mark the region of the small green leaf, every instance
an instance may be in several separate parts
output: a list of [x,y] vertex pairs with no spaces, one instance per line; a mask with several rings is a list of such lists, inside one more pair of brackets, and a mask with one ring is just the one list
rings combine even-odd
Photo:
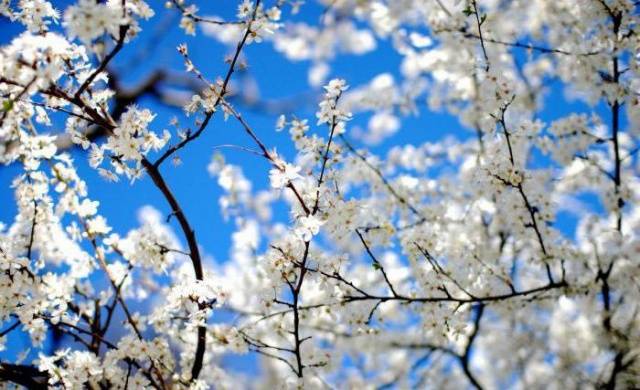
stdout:
[[375,270],[380,270],[381,268],[380,264],[377,262],[373,262],[372,265]]
[[474,13],[474,12],[471,8],[470,6],[466,6],[468,7],[466,8],[462,11],[465,16],[467,16],[467,17]]
[[3,100],[2,107],[3,111],[8,112],[12,109],[14,104],[12,100],[5,100],[4,102]]
[[480,20],[480,24],[482,25],[485,21],[487,17],[487,14],[483,14]]

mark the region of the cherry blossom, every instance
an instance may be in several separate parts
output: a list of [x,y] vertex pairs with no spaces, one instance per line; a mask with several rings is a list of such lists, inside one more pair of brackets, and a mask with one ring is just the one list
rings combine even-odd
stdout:
[[[391,388],[636,388],[640,386],[640,267],[639,93],[640,89],[639,2],[630,0],[539,0],[503,2],[488,0],[238,0],[227,7],[190,0],[170,0],[162,6],[141,0],[75,1],[63,5],[44,0],[0,1],[0,13],[11,25],[0,48],[0,162],[6,171],[3,191],[14,195],[0,228],[0,377],[4,387],[179,389],[238,388],[274,389]],[[274,102],[261,88],[287,79],[286,71],[261,60],[268,54],[301,70],[308,94]],[[201,171],[210,184],[187,189],[207,199],[197,205],[203,216],[220,216],[202,225],[175,186]],[[120,201],[142,206],[124,228],[100,193],[111,187]],[[371,70],[340,73],[359,55],[358,65],[371,61]],[[149,199],[133,199],[124,186],[149,191]],[[209,165],[198,167],[193,157],[204,152]],[[239,144],[217,142],[231,132]],[[205,47],[210,64],[193,55]]]

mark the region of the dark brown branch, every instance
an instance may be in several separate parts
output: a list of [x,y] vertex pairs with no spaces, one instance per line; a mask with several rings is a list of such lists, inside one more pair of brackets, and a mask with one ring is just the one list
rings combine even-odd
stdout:
[[[11,102],[12,103],[19,100],[26,94],[30,87],[34,84],[37,79],[37,77],[33,77],[33,79],[27,84],[23,87],[19,84],[15,83],[8,83],[16,86],[20,86],[23,88],[18,94]],[[0,126],[2,126],[5,119],[8,114],[12,108],[12,107],[5,109],[3,106],[2,112],[0,115]],[[0,81],[5,82],[9,81],[5,79],[4,78],[4,77],[0,77]]]
[[[156,186],[162,193],[166,200],[169,204],[173,214],[177,218],[186,240],[189,248],[189,255],[192,262],[196,280],[202,281],[204,277],[203,272],[202,262],[195,234],[181,207],[159,171],[158,167],[147,160],[143,158],[142,164]],[[191,372],[192,380],[197,379],[202,369],[206,344],[206,327],[200,325],[198,328],[196,352]],[[205,309],[200,302],[199,303],[199,310]]]
[[501,294],[463,298],[458,298],[451,296],[437,297],[413,297],[401,295],[395,296],[380,296],[368,294],[359,296],[345,296],[343,302],[347,303],[351,302],[373,300],[378,301],[396,301],[406,303],[433,303],[444,302],[461,304],[470,303],[487,303],[503,301],[515,298],[538,294],[560,288],[568,287],[568,284],[564,281],[545,284],[539,287],[518,291]]
[[96,69],[83,83],[79,88],[74,95],[74,98],[77,99],[81,97],[82,93],[86,91],[97,76],[106,69],[107,66],[111,61],[120,51],[123,47],[125,38],[130,27],[130,25],[125,25],[119,27],[119,36],[115,46],[109,54],[101,61],[99,65]]
[[0,337],[3,337],[17,328],[21,323],[20,321],[16,321],[15,323],[10,326],[6,329],[0,332]]
[[[439,263],[431,254],[428,250],[417,243],[414,243],[418,249],[428,261],[436,273],[442,275],[453,283],[459,289],[467,295],[472,298],[475,296],[472,294],[454,278],[451,276],[449,272],[444,269]],[[448,291],[444,290],[448,295]]]
[[[338,125],[338,121],[336,117],[333,117],[331,122],[329,139],[326,145],[325,150],[322,157],[322,161],[320,174],[317,181],[316,190],[316,197],[314,205],[312,210],[312,214],[316,214],[319,208],[320,190],[324,180],[325,171],[327,166],[328,158],[334,136],[336,127]],[[333,109],[336,108],[341,95],[341,93],[335,98]]]
[[308,258],[310,242],[306,242],[299,276],[295,287],[292,291],[293,299],[294,329],[293,332],[295,343],[294,347],[297,366],[297,370],[296,373],[299,378],[303,377],[303,372],[304,366],[302,362],[301,350],[300,348],[302,343],[300,335],[300,320],[298,303],[303,282],[307,270],[306,263]]
[[168,158],[191,142],[199,137],[206,128],[208,124],[215,112],[215,108],[219,105],[227,92],[227,88],[241,52],[249,36],[252,32],[251,30],[252,24],[256,17],[258,8],[260,4],[260,0],[256,0],[256,2],[251,19],[247,23],[247,28],[241,39],[238,43],[234,54],[218,95],[214,103],[212,111],[206,113],[204,118],[197,131],[191,134],[190,134],[177,144],[167,149],[153,165],[157,167]]
[[233,22],[215,19],[205,18],[190,12],[186,8],[180,1],[176,0],[171,0],[171,4],[172,4],[179,10],[183,17],[189,18],[195,22],[200,23],[212,24],[217,25],[231,25],[236,24],[236,25],[244,23],[241,21],[233,21]]
[[[612,370],[608,381],[603,388],[615,390],[618,375],[628,368],[623,364],[623,359],[626,353],[626,348],[622,348],[615,343],[616,332],[610,320],[613,315],[611,302],[612,288],[609,282],[609,278],[614,266],[615,259],[613,258],[606,269],[599,268],[597,278],[601,283],[601,292],[604,312],[602,321],[603,327],[607,334],[614,338],[610,343],[615,352]],[[613,102],[609,102],[611,113],[612,140],[614,155],[614,164],[613,181],[616,198],[616,224],[615,228],[618,233],[622,234],[623,213],[624,201],[620,193],[622,182],[622,160],[620,154],[619,136],[620,128],[620,112],[621,104],[615,95]],[[612,34],[614,41],[614,45],[611,63],[612,69],[612,76],[611,81],[617,85],[620,80],[621,72],[619,68],[619,58],[617,52],[619,35],[623,14],[613,10],[605,1],[599,0],[608,14],[612,23]]]
[[[491,43],[506,46],[536,51],[541,53],[550,54],[557,54],[573,56],[592,56],[600,53],[599,51],[595,51],[583,53],[574,53],[559,49],[554,48],[550,48],[534,45],[530,43],[512,42],[505,41],[491,38],[483,37],[482,40],[486,43]],[[463,36],[466,38],[481,39],[479,35],[467,32],[463,30]]]
[[36,225],[37,225],[37,218],[38,204],[36,200],[33,200],[34,207],[34,211],[30,232],[29,241],[27,247],[27,258],[31,260],[32,255],[32,251],[34,242]]
[[483,54],[485,62],[485,71],[488,72],[490,68],[490,64],[488,55],[486,49],[482,31],[482,25],[486,19],[486,14],[482,17],[480,16],[476,0],[472,0],[473,12],[475,18],[478,31],[478,36],[480,41]]
[[471,354],[473,344],[479,332],[480,328],[480,322],[482,318],[485,308],[484,304],[480,303],[475,309],[474,325],[472,332],[469,337],[463,354],[459,358],[462,367],[465,374],[472,385],[478,390],[482,390],[482,386],[475,377],[470,370],[469,361]]
[[25,387],[29,389],[47,389],[47,387],[49,377],[47,373],[41,371],[34,366],[5,363],[0,363],[0,381],[11,382]]
[[398,295],[392,284],[389,279],[385,270],[382,264],[380,263],[372,252],[369,246],[364,238],[358,229],[354,229],[364,247],[367,253],[372,260],[374,268],[379,269],[382,274],[385,281],[391,292],[393,296],[398,296]]
[[407,201],[407,199],[400,195],[389,182],[378,168],[368,161],[366,157],[358,152],[342,134],[340,137],[346,147],[379,177],[383,184],[394,198],[402,205],[407,207],[412,213],[421,219],[415,224],[420,224],[428,219],[422,215],[417,209],[417,208]]
[[[550,284],[554,284],[554,278],[549,264],[548,263],[549,257],[542,234],[537,222],[536,214],[538,213],[538,209],[531,204],[523,188],[522,182],[519,182],[517,185],[507,182],[503,179],[500,179],[506,184],[516,188],[522,199],[531,219],[531,224],[525,226],[532,228],[534,231],[544,257],[543,261],[547,275]],[[510,162],[513,170],[518,168],[515,162],[514,154],[509,131],[506,125],[505,116],[506,111],[515,98],[515,94],[509,102],[508,102],[502,107],[498,121],[503,130],[508,148]]]

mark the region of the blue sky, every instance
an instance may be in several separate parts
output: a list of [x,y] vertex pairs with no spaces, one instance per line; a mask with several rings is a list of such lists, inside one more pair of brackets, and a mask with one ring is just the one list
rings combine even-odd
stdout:
[[[195,228],[200,243],[208,253],[221,261],[227,257],[233,223],[222,223],[217,200],[221,193],[215,179],[210,177],[206,169],[216,145],[234,144],[255,147],[240,126],[232,120],[224,122],[221,116],[216,115],[202,136],[181,152],[182,166],[175,167],[169,162],[163,165],[163,172]],[[168,210],[164,200],[147,177],[130,185],[125,179],[115,184],[105,182],[88,166],[84,151],[72,150],[72,155],[89,188],[90,197],[100,201],[100,212],[107,217],[116,232],[124,232],[137,225],[135,213],[142,206],[149,203],[162,211]],[[174,26],[164,37],[151,56],[143,60],[141,66],[126,71],[125,84],[131,86],[142,80],[149,71],[156,69],[184,71],[183,61],[175,47],[182,42],[188,43],[190,55],[203,74],[211,79],[224,75],[227,67],[222,58],[233,51],[201,33],[195,37],[186,36]],[[307,81],[308,62],[290,62],[274,51],[269,43],[248,45],[243,52],[249,65],[249,71],[259,83],[261,98],[277,100],[299,96],[310,91]],[[362,56],[346,55],[333,62],[331,77],[344,77],[353,86],[365,83],[378,74],[388,71],[398,77],[397,69],[401,59],[391,48],[388,42],[380,41],[376,51]],[[471,134],[462,130],[456,119],[446,114],[422,112],[420,116],[405,118],[402,129],[393,137],[372,150],[383,154],[390,146],[436,140],[448,134],[465,137]],[[266,144],[289,157],[293,156],[293,148],[286,131],[278,133],[273,130],[278,115],[257,112],[240,108],[243,115]],[[268,186],[268,163],[256,156],[228,149],[216,149],[224,154],[227,161],[242,166],[247,177],[255,182],[254,188]],[[153,98],[144,98],[138,106],[151,108],[157,115],[151,126],[158,132],[165,128],[172,129],[168,121],[176,115],[182,125],[193,127],[193,118],[186,118],[181,110],[160,105]],[[160,9],[140,36],[117,57],[114,63],[118,70],[129,62],[154,34],[153,26],[165,17],[166,11]],[[0,211],[0,221],[10,223],[16,211],[11,191],[2,190],[0,200],[4,206]],[[2,18],[0,22],[0,42],[4,44],[22,30]],[[0,168],[0,185],[5,189],[20,170],[18,166]],[[310,2],[296,18],[311,21],[318,17],[321,8]],[[288,113],[314,121],[315,101]],[[215,6],[221,9],[214,14],[232,17],[236,2],[227,0]],[[366,127],[369,114],[355,117],[349,125]],[[60,121],[52,127],[53,132],[60,132],[63,128]]]
[[[221,262],[227,259],[230,246],[230,237],[234,230],[233,221],[225,222],[219,212],[218,199],[221,193],[215,179],[210,177],[206,169],[216,145],[232,144],[254,147],[251,141],[233,119],[225,122],[217,114],[202,136],[181,152],[182,165],[175,167],[168,161],[163,167],[163,173],[195,229],[200,244],[206,253]],[[148,203],[167,215],[169,208],[159,192],[146,177],[132,185],[124,179],[115,184],[105,182],[88,166],[84,151],[72,150],[80,174],[87,182],[91,198],[100,201],[100,213],[106,217],[115,231],[123,235],[131,228],[138,226],[136,211]],[[184,71],[183,60],[175,49],[178,44],[186,42],[193,60],[205,76],[211,79],[225,74],[227,67],[222,58],[232,50],[205,36],[187,37],[175,25],[166,31],[157,47],[134,69],[127,68],[124,79],[126,85],[133,85],[152,69]],[[269,43],[249,45],[243,53],[249,64],[249,71],[257,81],[264,99],[283,99],[309,92],[307,81],[308,62],[291,63],[274,51]],[[392,146],[438,140],[448,135],[465,138],[474,134],[463,129],[455,118],[444,113],[430,112],[423,103],[419,116],[404,118],[401,130],[371,151],[382,154]],[[365,83],[378,74],[388,71],[399,79],[398,69],[401,59],[391,48],[388,41],[379,41],[377,51],[361,56],[343,56],[332,62],[331,77],[342,77],[353,87]],[[279,152],[291,157],[294,153],[286,132],[276,133],[273,128],[278,115],[260,113],[239,108],[262,140],[270,147],[276,146]],[[242,166],[245,174],[254,184],[254,189],[267,187],[269,166],[265,160],[253,155],[232,150],[220,149],[228,161]],[[143,33],[118,56],[114,62],[116,69],[123,69],[155,35],[154,26],[175,12],[159,8],[155,17],[143,24]],[[12,180],[20,171],[20,166],[0,167],[0,222],[10,225],[15,215],[15,204],[10,186]],[[541,120],[551,120],[563,116],[572,111],[583,111],[588,108],[582,104],[565,101],[560,83],[550,85],[551,95],[540,115]],[[157,131],[170,127],[169,120],[175,115],[183,125],[191,124],[194,118],[186,118],[180,110],[167,108],[148,98],[139,102],[140,106],[149,108],[158,114],[151,126]],[[233,19],[237,0],[220,0],[208,3],[211,9],[203,6],[203,14],[210,13]],[[0,18],[0,44],[6,44],[22,30],[21,26]],[[311,0],[294,19],[316,22],[323,9]],[[567,215],[561,214],[557,224],[567,235],[571,235],[576,220]],[[311,104],[286,113],[309,119],[314,119],[315,104]],[[14,341],[7,351],[0,353],[0,358],[8,358],[27,346],[21,342]],[[368,115],[355,116],[350,126],[366,126]],[[51,130],[58,133],[62,128],[58,121]],[[608,116],[600,106],[598,112],[608,121]],[[62,10],[67,2],[57,2],[55,6]],[[246,359],[234,364],[246,365]],[[289,18],[288,11],[282,16]]]

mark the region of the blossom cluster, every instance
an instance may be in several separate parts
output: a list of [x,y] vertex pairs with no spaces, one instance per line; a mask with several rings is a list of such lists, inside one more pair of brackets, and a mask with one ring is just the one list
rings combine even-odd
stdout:
[[[30,388],[204,389],[215,388],[636,388],[640,386],[640,292],[639,288],[640,220],[639,140],[640,46],[638,3],[630,0],[500,2],[484,0],[322,1],[322,11],[310,18],[298,16],[318,8],[298,0],[239,0],[227,18],[202,13],[210,6],[187,0],[169,0],[163,9],[140,0],[76,1],[62,9],[45,0],[0,1],[0,13],[22,30],[0,48],[0,162],[10,177],[5,186],[15,199],[0,223],[0,348],[13,358],[0,360],[0,378]],[[305,68],[311,94],[282,103],[261,97],[259,87],[290,76],[255,59],[269,50]],[[160,53],[167,23],[200,40],[178,45],[177,61],[187,68],[154,70],[137,85],[128,85]],[[361,55],[390,57],[349,80],[334,76],[342,62]],[[213,39],[230,47],[219,75],[193,55]],[[201,150],[194,143],[215,150],[207,168],[211,185],[196,188],[198,168],[186,167]],[[109,214],[111,198],[99,192],[116,193],[119,210],[128,202],[139,207],[138,219]],[[261,369],[238,373],[227,364],[239,356],[240,361],[257,361]],[[276,130],[255,126],[254,109],[271,118]],[[249,145],[221,144],[217,141],[236,131]],[[178,109],[165,130],[164,105]],[[146,196],[139,199],[121,186],[141,186]],[[174,187],[177,174],[193,188]],[[315,117],[301,107],[316,105]]]

